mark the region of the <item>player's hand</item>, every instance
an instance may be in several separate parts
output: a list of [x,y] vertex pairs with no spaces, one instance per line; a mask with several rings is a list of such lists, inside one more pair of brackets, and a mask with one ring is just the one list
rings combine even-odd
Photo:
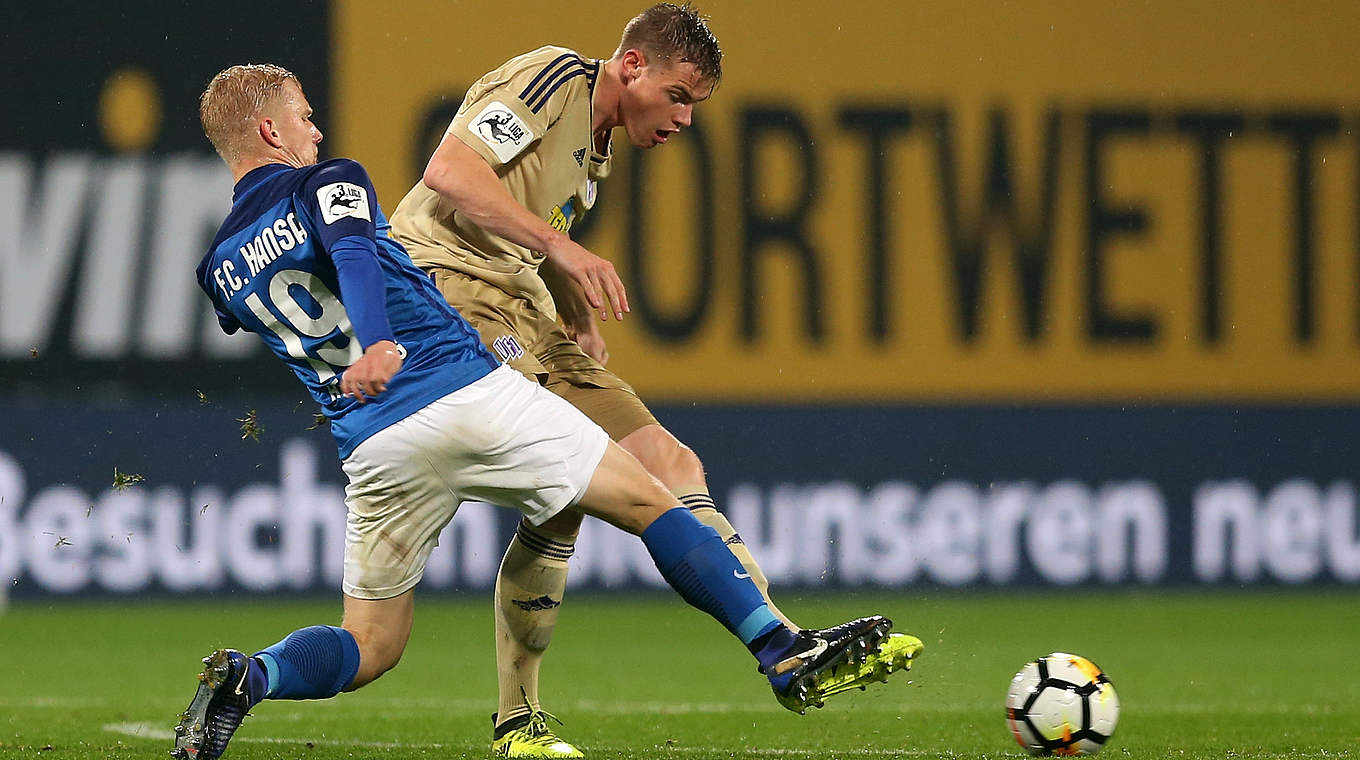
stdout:
[[580,286],[591,308],[600,311],[602,320],[607,320],[611,309],[616,319],[623,320],[623,314],[630,311],[624,286],[612,263],[594,254],[563,235],[560,243],[544,253],[557,268]]
[[352,397],[360,403],[365,403],[367,398],[374,397],[386,390],[387,384],[402,366],[404,352],[394,342],[383,340],[370,345],[359,359],[345,371],[341,379],[341,390],[343,395]]
[[583,351],[601,365],[606,365],[609,358],[609,353],[607,349],[605,339],[593,321],[580,329],[576,329],[569,325],[564,325],[564,330],[569,337],[578,344]]

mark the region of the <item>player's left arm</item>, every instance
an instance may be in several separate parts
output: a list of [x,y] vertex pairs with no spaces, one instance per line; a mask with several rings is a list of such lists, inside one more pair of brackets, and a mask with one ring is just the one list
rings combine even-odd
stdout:
[[342,300],[357,339],[364,351],[363,355],[342,374],[341,391],[361,402],[386,390],[388,383],[401,367],[403,356],[387,316],[384,278],[377,256],[375,219],[378,215],[376,195],[366,171],[356,161],[331,161],[309,178],[304,190],[304,199],[315,204],[312,213],[321,243],[335,264]]
[[210,301],[219,325],[225,334],[231,335],[242,329],[243,325],[231,312],[225,303],[219,301],[220,291],[209,280],[207,273],[210,267],[211,257],[208,257],[200,264],[196,272],[198,284]]

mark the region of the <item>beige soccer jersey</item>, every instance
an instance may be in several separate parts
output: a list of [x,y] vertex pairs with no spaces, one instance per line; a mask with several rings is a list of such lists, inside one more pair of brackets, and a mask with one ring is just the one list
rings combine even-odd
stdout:
[[[563,232],[595,203],[596,182],[608,175],[611,155],[608,144],[602,153],[596,151],[592,137],[592,93],[600,68],[600,61],[582,57],[570,49],[548,46],[517,57],[486,75],[470,88],[448,131],[486,158],[515,200]],[[447,267],[533,301],[550,318],[557,317],[552,299],[537,270],[544,255],[483,231],[421,182],[404,197],[391,217],[393,235],[408,249],[416,265]]]

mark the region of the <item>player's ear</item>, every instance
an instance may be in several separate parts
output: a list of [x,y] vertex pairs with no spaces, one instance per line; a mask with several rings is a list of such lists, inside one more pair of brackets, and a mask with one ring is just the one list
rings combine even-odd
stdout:
[[282,147],[279,133],[276,125],[271,118],[263,118],[257,124],[260,136],[264,142],[272,147]]
[[626,82],[630,82],[641,77],[643,69],[647,63],[645,53],[638,49],[634,48],[625,51],[622,57],[622,70]]

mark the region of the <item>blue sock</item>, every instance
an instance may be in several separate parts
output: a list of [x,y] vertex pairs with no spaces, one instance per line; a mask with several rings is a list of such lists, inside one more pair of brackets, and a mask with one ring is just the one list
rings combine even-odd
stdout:
[[641,537],[663,577],[690,604],[714,617],[745,644],[784,626],[768,608],[762,595],[714,529],[701,524],[685,507],[676,507],[666,512],[643,531]]
[[264,664],[268,677],[267,699],[321,699],[334,696],[351,683],[359,667],[359,649],[353,635],[344,629],[332,626],[311,626],[293,632],[279,642],[255,654],[256,658]]

